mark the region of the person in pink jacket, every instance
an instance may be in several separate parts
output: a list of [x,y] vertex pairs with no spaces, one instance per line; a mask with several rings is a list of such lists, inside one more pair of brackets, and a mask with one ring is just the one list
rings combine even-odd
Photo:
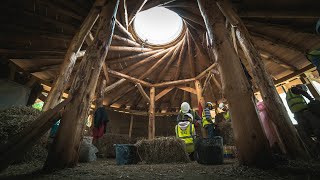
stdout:
[[269,116],[265,105],[263,101],[257,103],[257,108],[259,111],[260,120],[263,129],[269,142],[271,148],[275,151],[279,151],[279,150],[283,153],[285,153],[285,150],[280,137],[274,124],[271,120]]

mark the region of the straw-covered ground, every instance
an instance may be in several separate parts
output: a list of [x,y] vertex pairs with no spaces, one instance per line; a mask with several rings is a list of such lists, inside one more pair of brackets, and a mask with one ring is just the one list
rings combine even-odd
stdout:
[[146,164],[140,163],[136,165],[131,165],[117,166],[114,159],[99,159],[98,161],[87,163],[80,163],[76,168],[70,168],[54,172],[55,173],[46,174],[40,171],[42,163],[38,161],[31,162],[27,164],[22,164],[11,166],[0,174],[0,179],[80,179],[196,179],[198,180],[215,179],[287,179],[298,180],[303,179],[316,180],[320,179],[320,163],[314,163],[310,164],[306,163],[293,161],[286,165],[277,166],[274,169],[266,170],[255,169],[242,166],[238,166],[236,161],[232,160],[226,160],[224,165],[204,166],[195,162],[187,163],[159,164]]

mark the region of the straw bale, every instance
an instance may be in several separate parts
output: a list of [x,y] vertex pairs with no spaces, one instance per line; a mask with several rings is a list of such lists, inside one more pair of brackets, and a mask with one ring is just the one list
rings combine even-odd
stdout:
[[184,143],[182,140],[175,137],[161,137],[151,140],[143,139],[138,141],[136,144],[138,153],[140,157],[141,160],[146,162],[148,164],[175,163],[173,162],[190,162],[190,160],[186,151],[186,148]]
[[[31,107],[21,106],[13,106],[9,108],[1,111],[0,112],[0,144],[4,144],[8,142],[9,139],[19,133],[25,128],[33,122],[36,118],[40,116],[41,112],[38,110]],[[47,151],[45,147],[46,143],[46,141],[45,137],[43,137],[29,150],[27,152],[20,160],[15,161],[15,163],[27,162],[28,161],[35,160],[39,160],[44,161],[47,155]]]

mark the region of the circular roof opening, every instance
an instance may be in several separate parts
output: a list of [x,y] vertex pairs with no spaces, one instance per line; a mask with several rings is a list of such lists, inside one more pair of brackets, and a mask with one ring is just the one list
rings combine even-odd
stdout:
[[170,43],[177,39],[180,35],[183,29],[183,20],[179,15],[174,12],[163,7],[155,7],[139,13],[138,13],[134,21],[134,30],[137,36],[143,41],[148,44],[153,45],[165,45]]

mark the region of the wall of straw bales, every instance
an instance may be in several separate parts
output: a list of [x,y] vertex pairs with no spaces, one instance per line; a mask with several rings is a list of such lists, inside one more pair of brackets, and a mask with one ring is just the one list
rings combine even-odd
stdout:
[[[129,131],[129,127],[131,116],[132,115],[118,112],[110,111],[108,109],[108,115],[110,120],[107,126],[107,131],[108,133],[128,135]],[[156,117],[156,136],[175,136],[174,128],[176,124],[176,117],[174,116],[167,116],[163,117]],[[148,116],[138,116],[134,115],[132,134],[132,137],[148,137]]]

